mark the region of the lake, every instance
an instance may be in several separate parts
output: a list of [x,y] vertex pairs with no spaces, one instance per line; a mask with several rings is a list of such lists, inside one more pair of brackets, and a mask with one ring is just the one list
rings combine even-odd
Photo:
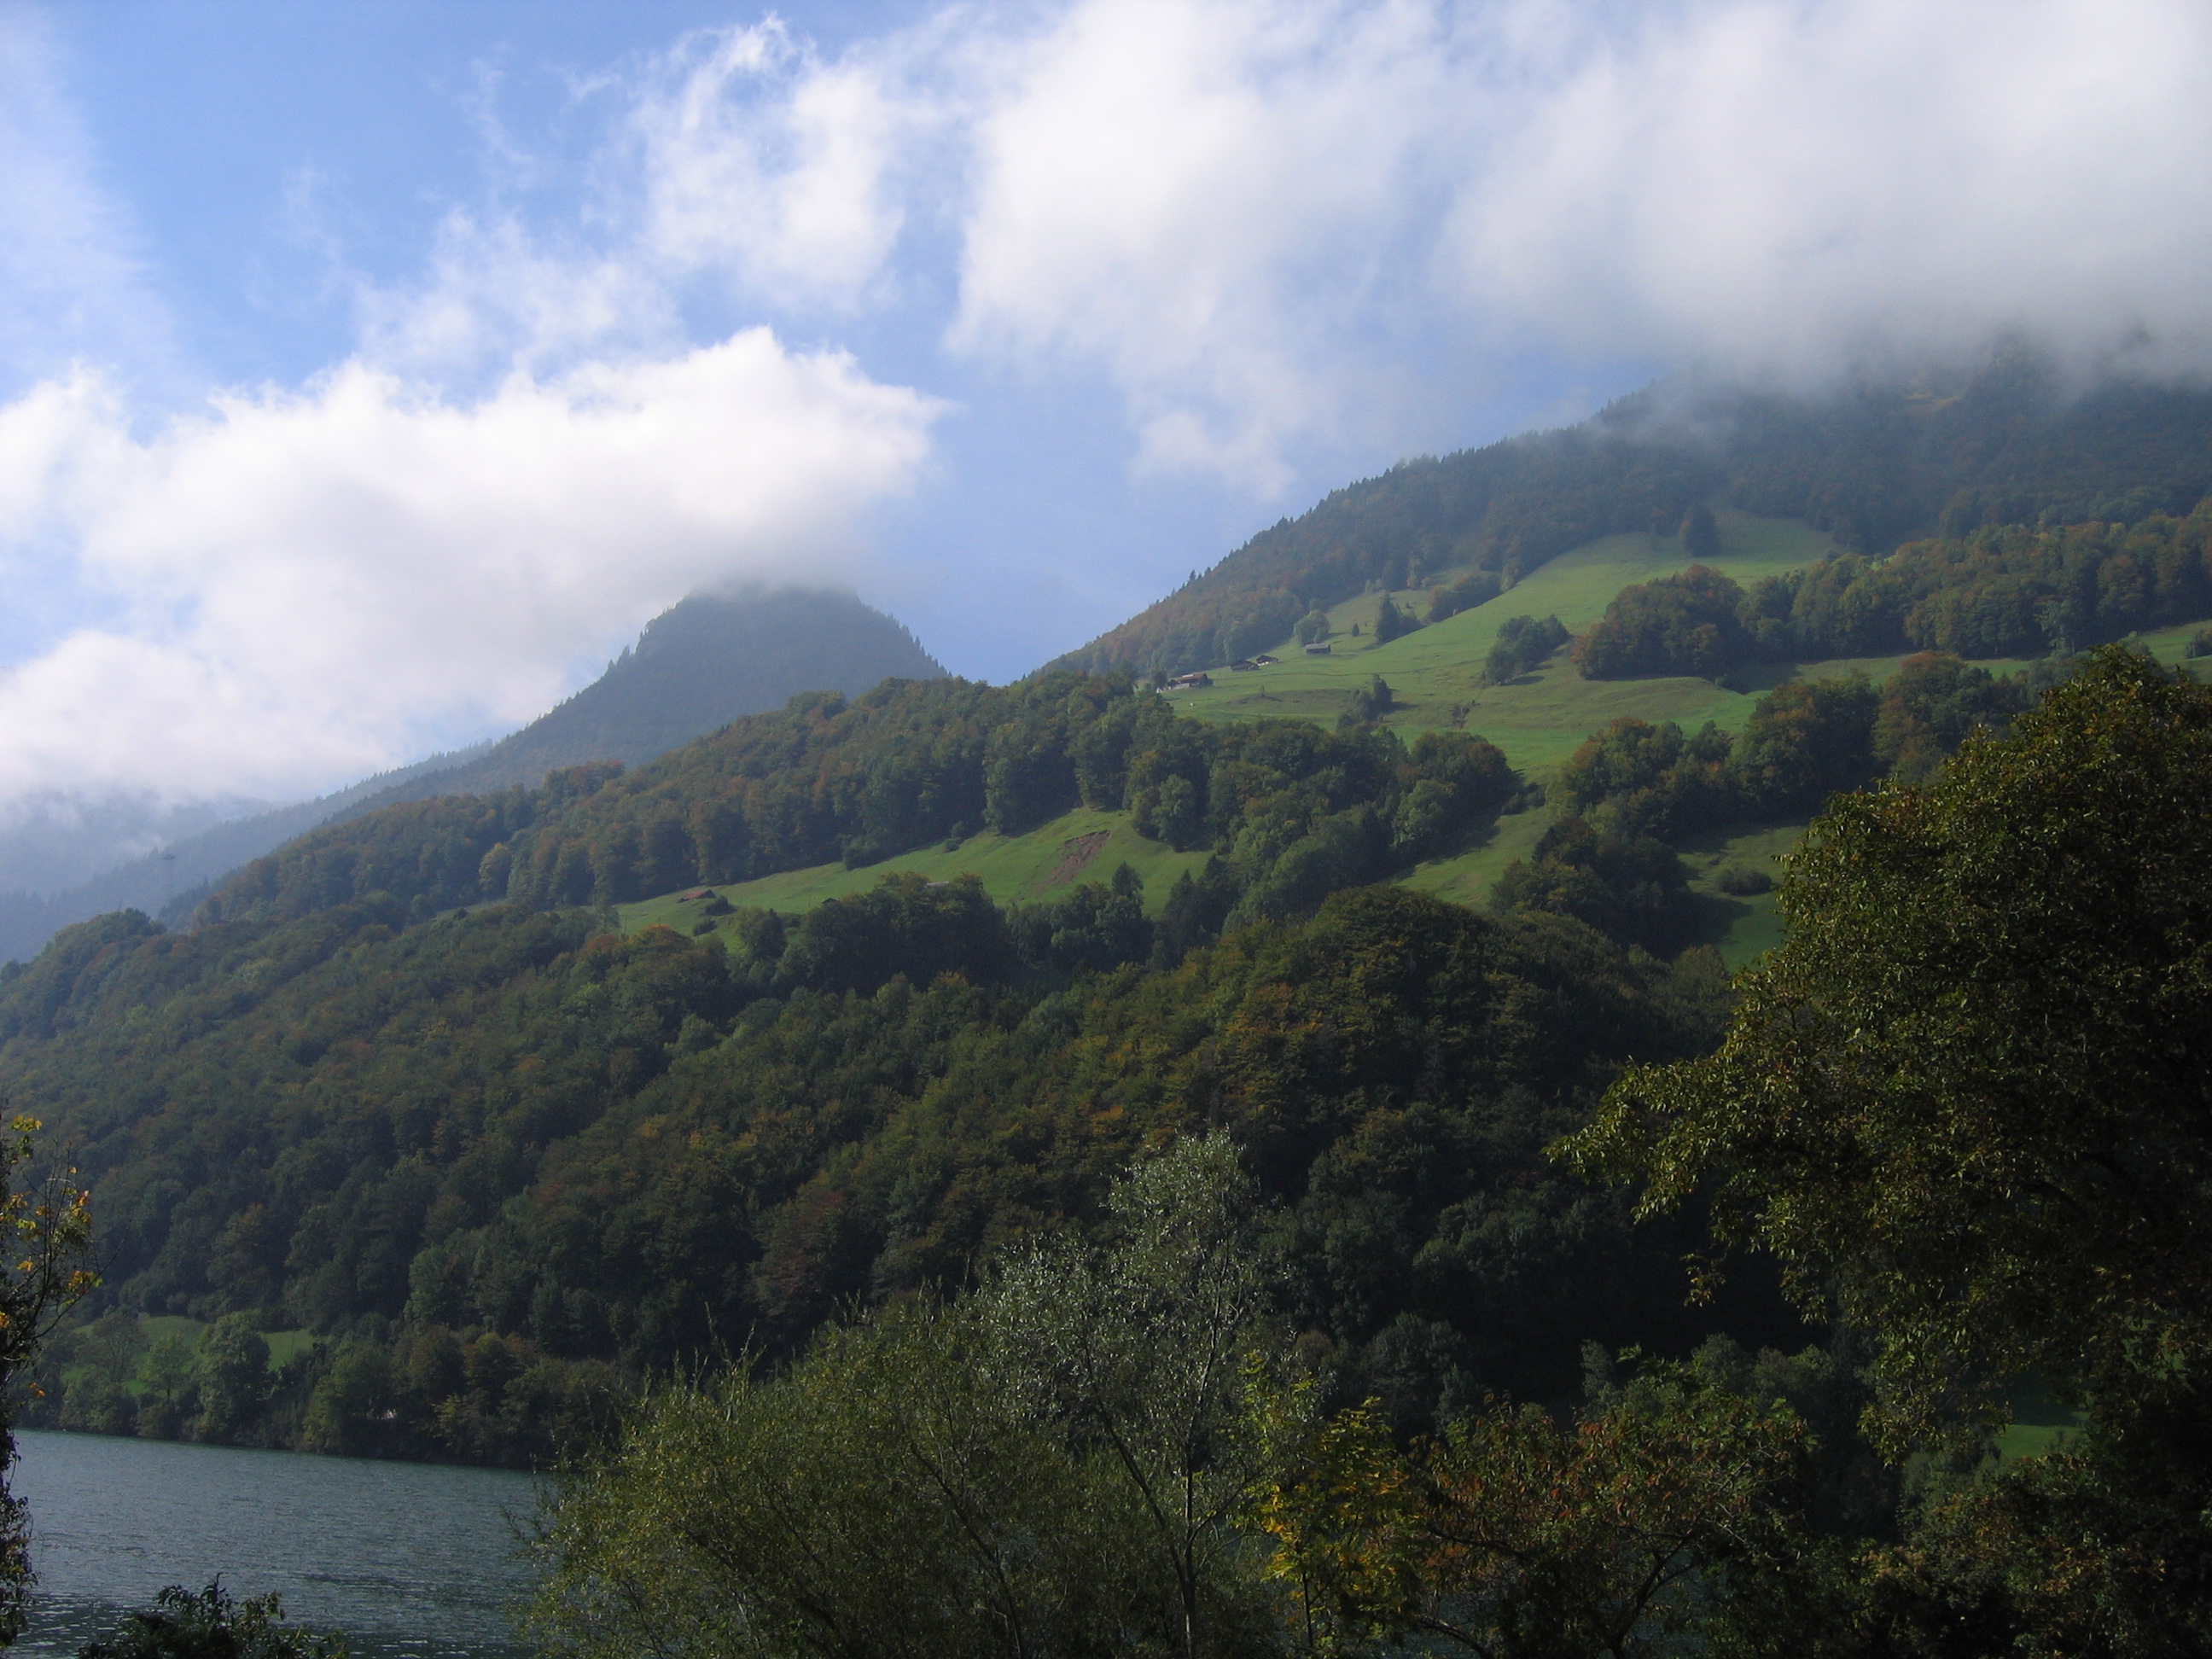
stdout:
[[293,1623],[344,1632],[356,1654],[372,1659],[520,1655],[506,1610],[527,1583],[510,1522],[526,1521],[535,1508],[532,1478],[511,1472],[349,1459],[25,1430],[11,1487],[31,1505],[37,1588],[32,1623],[15,1654],[72,1655],[83,1642],[113,1632],[125,1610],[144,1607],[165,1584],[200,1589],[218,1574],[237,1598],[277,1591]]

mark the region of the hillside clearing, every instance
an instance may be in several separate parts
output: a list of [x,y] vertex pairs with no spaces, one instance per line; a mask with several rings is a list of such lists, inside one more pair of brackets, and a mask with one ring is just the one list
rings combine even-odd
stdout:
[[[932,881],[947,881],[969,873],[980,878],[992,898],[1001,905],[1037,902],[1084,881],[1103,881],[1126,861],[1144,881],[1146,909],[1157,914],[1180,874],[1203,867],[1206,853],[1182,853],[1137,833],[1125,811],[1074,811],[1018,837],[985,832],[969,837],[951,851],[940,844],[856,868],[830,863],[711,890],[735,906],[766,908],[793,915],[811,909],[827,899],[868,890],[888,873],[915,873]],[[665,895],[618,908],[623,932],[662,924],[688,933],[702,916],[702,902]]]
[[[1571,631],[1588,628],[1623,586],[1680,570],[1693,562],[1676,538],[1633,534],[1607,537],[1553,559],[1497,599],[1383,645],[1374,642],[1371,629],[1383,595],[1362,594],[1331,610],[1332,655],[1308,658],[1293,641],[1271,652],[1283,660],[1256,673],[1219,671],[1211,689],[1171,694],[1183,713],[1206,720],[1247,720],[1275,715],[1333,723],[1351,696],[1380,674],[1401,705],[1384,723],[1411,730],[1460,725],[1495,742],[1516,768],[1533,774],[1547,774],[1590,732],[1622,716],[1698,726],[1710,719],[1731,730],[1747,719],[1753,697],[1689,678],[1607,682],[1585,681],[1559,657],[1540,672],[1503,687],[1483,684],[1483,665],[1503,624],[1511,617],[1556,615]],[[1830,538],[1802,524],[1722,511],[1722,552],[1705,562],[1746,585],[1836,552]],[[1417,616],[1426,610],[1427,590],[1407,590],[1392,597]]]

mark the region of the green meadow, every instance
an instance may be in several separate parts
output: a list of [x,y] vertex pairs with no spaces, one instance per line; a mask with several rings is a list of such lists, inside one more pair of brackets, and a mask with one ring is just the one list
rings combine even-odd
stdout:
[[[180,1316],[144,1316],[140,1318],[139,1328],[149,1344],[167,1335],[178,1335],[196,1345],[208,1323]],[[313,1347],[317,1339],[313,1332],[302,1329],[260,1333],[270,1351],[271,1366],[281,1366]]]
[[[1126,862],[1144,879],[1146,908],[1156,913],[1180,874],[1203,866],[1205,853],[1181,853],[1136,832],[1125,812],[1079,809],[1020,836],[1006,837],[986,831],[953,846],[919,849],[856,869],[831,863],[714,889],[732,904],[797,914],[831,899],[872,888],[887,873],[913,873],[937,882],[973,873],[1000,905],[1037,901],[1078,881],[1103,879]],[[661,924],[689,933],[697,926],[703,902],[667,895],[620,908],[624,932]]]
[[[1713,832],[1696,837],[1679,849],[1692,874],[1690,886],[1704,915],[1705,933],[1733,969],[1753,961],[1780,941],[1780,923],[1771,892],[1753,896],[1729,895],[1717,884],[1724,869],[1759,869],[1778,884],[1782,872],[1781,859],[1792,848],[1805,826],[1794,824],[1745,830]],[[1541,810],[1501,816],[1477,828],[1466,849],[1449,858],[1425,863],[1401,878],[1402,884],[1473,908],[1487,908],[1497,882],[1512,861],[1530,857],[1551,817]]]
[[[1332,654],[1310,658],[1291,640],[1273,649],[1279,663],[1255,672],[1216,671],[1212,688],[1170,694],[1184,714],[1210,720],[1298,716],[1332,725],[1352,696],[1377,675],[1387,680],[1399,705],[1384,723],[1408,730],[1458,725],[1497,744],[1517,769],[1537,777],[1548,774],[1589,734],[1620,717],[1739,727],[1757,698],[1689,677],[1609,682],[1585,681],[1560,658],[1510,685],[1485,685],[1483,666],[1503,623],[1511,617],[1556,615],[1571,632],[1587,629],[1623,586],[1679,571],[1693,562],[1676,538],[1627,533],[1602,538],[1553,559],[1493,601],[1382,645],[1371,635],[1383,595],[1364,593],[1331,610]],[[1836,552],[1830,538],[1798,522],[1761,519],[1726,509],[1719,514],[1723,550],[1705,562],[1746,585]],[[1401,607],[1419,617],[1429,602],[1425,588],[1393,594]]]

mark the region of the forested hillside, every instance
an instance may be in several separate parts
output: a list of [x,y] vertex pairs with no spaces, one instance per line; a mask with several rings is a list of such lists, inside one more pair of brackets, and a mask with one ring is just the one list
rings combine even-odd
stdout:
[[1575,647],[1583,673],[1599,679],[1670,674],[1720,675],[1747,662],[1813,660],[1933,649],[1974,659],[2063,654],[2212,613],[2212,505],[2200,504],[2182,518],[2157,513],[2131,523],[1990,526],[1964,537],[1917,541],[1878,561],[1851,554],[1766,579],[1747,592],[1723,574],[1701,568],[1625,589]]
[[[282,1430],[313,1446],[510,1458],[546,1449],[584,1407],[539,1419],[500,1391],[516,1377],[546,1400],[611,1385],[612,1373],[575,1362],[663,1366],[748,1342],[787,1349],[842,1302],[963,1279],[990,1244],[1093,1212],[1108,1172],[1153,1138],[1212,1125],[1232,1128],[1283,1199],[1306,1322],[1418,1417],[1492,1386],[1556,1392],[1577,1376],[1583,1338],[1676,1343],[1696,1328],[1671,1280],[1680,1240],[1632,1237],[1619,1207],[1542,1169],[1540,1146],[1584,1115],[1614,1062],[1696,1052],[1714,1028],[1717,972],[1700,963],[1672,971],[1558,919],[1498,922],[1399,890],[1342,895],[1310,923],[1266,924],[1158,972],[1137,964],[1073,981],[1024,957],[988,902],[915,884],[869,905],[827,907],[765,948],[733,952],[659,931],[623,942],[601,937],[589,912],[532,915],[506,907],[406,929],[394,908],[356,903],[290,922],[218,924],[179,938],[123,918],[75,930],[0,994],[9,1087],[48,1115],[98,1192],[110,1284],[137,1306],[210,1318],[236,1310],[341,1339],[277,1395]],[[106,1427],[119,1389],[82,1378],[59,1395],[61,1420]],[[499,1389],[471,1389],[470,1364],[487,1342],[507,1368]]]
[[[78,927],[0,983],[0,1074],[94,1184],[109,1283],[58,1348],[32,1419],[78,1428],[508,1462],[550,1458],[623,1425],[630,1491],[564,1486],[563,1571],[632,1581],[605,1517],[652,1532],[698,1463],[655,1449],[690,1402],[755,1451],[712,1442],[716,1504],[796,1465],[823,1528],[871,1505],[851,1459],[856,1422],[896,1427],[878,1458],[932,1455],[905,1437],[936,1400],[968,1424],[1060,1425],[1027,1453],[1040,1480],[1091,1443],[1066,1412],[1029,1415],[1005,1378],[1134,1413],[1184,1343],[1215,1343],[1202,1450],[1172,1466],[1240,1498],[1204,1516],[1207,1589],[1358,1629],[1460,1592],[1456,1516],[1495,1514],[1497,1537],[1644,1617],[1796,1632],[1846,1608],[1859,1634],[1947,1622],[1965,1595],[1990,1628],[2188,1620],[2194,1591],[2140,1564],[2132,1541],[2201,1533],[2190,1370],[2159,1362],[2203,1348],[2196,1302],[2198,1073],[2160,1058],[2201,1046],[2202,814],[2152,810],[2199,790],[2212,712],[2203,690],[2124,650],[2020,680],[1929,655],[1889,684],[1785,682],[1734,741],[1625,721],[1593,738],[1557,779],[1547,844],[1496,917],[1376,884],[1182,942],[1118,878],[1075,887],[1048,913],[1001,913],[974,884],[899,877],[793,919],[740,909],[701,936],[610,933],[603,912],[496,902],[416,921],[389,894],[170,933],[131,915]],[[1739,1006],[1708,950],[1662,957],[1626,942],[1685,822],[1797,812],[1881,770],[1929,784],[1839,798],[1789,900],[1811,918]],[[1197,1157],[1240,1184],[1233,1305],[1176,1230],[1213,1224],[1162,1196],[1175,1252],[1132,1278],[1131,1182],[1182,1180]],[[1395,734],[1283,724],[1213,751],[1207,796],[1279,745],[1261,800],[1319,793],[1397,745]],[[1990,1409],[2021,1366],[2051,1367],[2091,1424],[2081,1449],[1984,1466]],[[1728,1593],[1662,1598],[1620,1579],[1654,1513],[1683,1517],[1657,1559]],[[1959,1207],[1923,1191],[1931,1164],[1948,1188],[2030,1168],[2062,1202]],[[1706,1174],[1720,1176],[1724,1237],[1784,1250],[1807,1328],[1756,1256],[1723,1263],[1707,1247]],[[1869,1091],[1843,1051],[1861,1032],[1808,1000],[1837,984],[1877,1020],[1887,1084]],[[1110,1459],[1022,1523],[1097,1527]],[[902,1481],[887,1497],[906,1553],[941,1490]],[[866,1555],[822,1587],[839,1607],[886,1590]],[[1048,1360],[1091,1340],[1127,1344],[1110,1376]],[[1814,1131],[1780,1135],[1758,1102],[1780,1089]],[[2127,1298],[2068,1282],[2069,1241]],[[197,1343],[140,1322],[139,1310],[209,1322]],[[2056,1582],[2021,1575],[2061,1542],[2076,1569]],[[646,1598],[690,1593],[656,1565],[633,1585]],[[1967,1120],[1954,1139],[1914,1133],[1928,1110]],[[607,794],[538,804],[557,827]],[[753,1550],[713,1559],[714,1576],[757,1568]],[[2014,734],[1942,758],[1977,727]],[[1579,915],[1609,884],[1625,911]],[[2121,1339],[2157,1319],[2148,1358]],[[1413,770],[1370,777],[1414,796]]]
[[[781,1364],[839,1310],[963,1286],[1012,1240],[1095,1229],[1112,1176],[1147,1146],[1224,1129],[1261,1183],[1304,1350],[1401,1431],[1443,1422],[1492,1389],[1557,1401],[1579,1386],[1586,1340],[1681,1353],[1708,1336],[1797,1340],[1770,1283],[1752,1270],[1709,1308],[1686,1309],[1672,1266],[1698,1239],[1698,1217],[1644,1224],[1541,1152],[1585,1122],[1620,1067],[1704,1053],[1729,1010],[1711,890],[1692,889],[1692,846],[1790,836],[1838,791],[1929,780],[1976,733],[2001,737],[2100,639],[2212,618],[2208,512],[2185,494],[2191,400],[2122,391],[2097,405],[1867,398],[1813,417],[1774,404],[1735,448],[1653,448],[1651,408],[1480,460],[1416,463],[1271,536],[1278,574],[1319,559],[1352,586],[1446,568],[1511,561],[1627,524],[1674,536],[1638,576],[1720,535],[1705,499],[1765,489],[1864,544],[1874,477],[1954,529],[1883,557],[1768,536],[1743,585],[1703,567],[1587,595],[1570,670],[1562,627],[1468,582],[1401,651],[1465,634],[1492,684],[1560,677],[1595,697],[1622,676],[1765,672],[1730,699],[1727,729],[1620,715],[1560,732],[1533,777],[1438,700],[1410,727],[1380,674],[1285,718],[1194,718],[1125,672],[1048,672],[1000,688],[931,674],[803,694],[634,766],[594,760],[485,792],[400,801],[314,830],[237,872],[176,932],[127,912],[66,930],[35,962],[0,971],[0,1083],[94,1184],[107,1282],[58,1350],[42,1421],[343,1450],[525,1462],[588,1439],[646,1378],[747,1352]],[[1053,843],[1066,868],[1002,907],[972,878],[896,874],[790,914],[732,906],[715,890],[842,863],[858,883],[886,859],[1025,836],[1075,811],[1175,862],[1156,886]],[[580,709],[647,708],[703,613],[679,611]],[[2087,423],[2089,460],[2001,501],[1958,483],[2029,473],[2067,422]],[[1403,886],[1498,847],[1480,911]],[[623,933],[612,908],[653,897],[679,925]],[[1722,872],[1722,894],[1758,894],[1775,873],[1765,857]],[[1787,665],[1856,653],[1882,672],[1796,675]],[[1812,442],[1833,449],[1828,473],[1797,478],[1783,462]],[[2106,519],[2050,521],[2117,478]],[[2004,649],[2040,659],[1995,673],[1961,657]],[[1454,514],[1478,542],[1421,542]],[[198,1344],[138,1316],[196,1322]]]
[[[1553,789],[1558,820],[1502,884],[1499,921],[1377,882],[1494,815],[1516,786],[1498,753],[1476,736],[1281,721],[1206,727],[1126,684],[1059,675],[999,690],[949,679],[884,686],[854,702],[810,696],[640,769],[556,772],[542,789],[411,803],[319,833],[244,872],[184,934],[127,914],[75,928],[0,982],[0,1078],[94,1182],[109,1263],[106,1305],[319,1333],[327,1339],[237,1413],[147,1405],[130,1321],[85,1328],[46,1413],[69,1425],[213,1432],[319,1447],[510,1460],[544,1455],[636,1377],[736,1345],[784,1352],[844,1302],[960,1281],[1005,1240],[1089,1215],[1112,1168],[1162,1135],[1226,1127],[1280,1200],[1310,1333],[1416,1422],[1487,1387],[1553,1395],[1572,1385],[1585,1337],[1680,1345],[1720,1322],[1741,1333],[1777,1316],[1760,1300],[1686,1315],[1667,1272],[1683,1240],[1633,1232],[1608,1201],[1541,1165],[1541,1145],[1578,1122],[1619,1062],[1699,1050],[1724,1006],[1718,958],[1698,949],[1682,863],[1662,839],[1709,822],[1785,820],[1905,759],[1923,769],[1978,723],[2002,726],[2025,692],[1934,658],[1880,696],[1863,682],[1778,688],[1735,742],[1624,721],[1590,742]],[[726,821],[762,860],[815,860],[884,799],[939,811],[897,832],[933,837],[955,811],[1021,825],[1079,798],[1129,811],[1146,834],[1213,852],[1152,915],[1124,872],[1004,913],[974,883],[899,877],[798,917],[705,909],[699,935],[611,935],[604,902],[697,868],[640,869],[655,825]],[[566,867],[608,889],[545,890]]]
[[293,916],[374,894],[397,897],[416,916],[498,898],[532,907],[617,903],[698,883],[728,883],[840,859],[857,868],[915,846],[991,828],[1014,834],[1081,805],[1130,811],[1139,830],[1176,847],[1218,848],[1254,915],[1310,906],[1336,888],[1372,879],[1440,849],[1479,812],[1501,803],[1513,781],[1498,750],[1471,733],[1425,733],[1408,750],[1392,735],[1358,729],[1333,733],[1293,720],[1212,730],[1178,720],[1165,700],[1115,680],[1054,673],[1000,689],[965,681],[889,682],[851,702],[834,694],[802,696],[777,714],[751,717],[634,772],[592,766],[556,773],[543,789],[419,803],[317,832],[243,871],[203,908],[205,921]]
[[[1971,744],[1930,783],[1840,797],[1807,836],[1784,896],[1794,927],[1765,965],[1746,975],[1717,1052],[1627,1070],[1591,1122],[1548,1149],[1553,1167],[1622,1183],[1643,1219],[1706,1222],[1683,1283],[1704,1303],[1745,1271],[1730,1245],[1777,1258],[1823,1342],[1756,1348],[1717,1334],[1687,1351],[1586,1349],[1578,1398],[1441,1395],[1438,1434],[1306,1322],[1305,1278],[1280,1273],[1285,1213],[1252,1176],[1272,1150],[1267,1128],[1176,1136],[1120,1176],[1095,1233],[1008,1244],[957,1297],[925,1293],[847,1311],[793,1364],[672,1380],[628,1413],[618,1441],[559,1485],[541,1545],[533,1631],[560,1650],[607,1659],[743,1620],[758,1654],[1407,1655],[1870,1659],[2199,1655],[2212,1635],[2212,1458],[2206,1445],[2208,1175],[2206,938],[2212,925],[2212,818],[2183,806],[2212,790],[2212,696],[2132,653],[2105,650],[1999,738]],[[1463,1282],[1451,1300],[1510,1332],[1536,1293],[1604,1321],[1591,1289],[1556,1261],[1499,1306]],[[1348,1259],[1382,1260],[1419,1291],[1464,1255],[1425,1244],[1406,1266],[1372,1231],[1350,1229]],[[1402,934],[1420,961],[1457,970],[1468,957],[1419,927]],[[1344,1158],[1363,1190],[1396,1196],[1392,1163]],[[2057,1397],[2001,1441],[2008,1401]],[[1526,1242],[1557,1235],[1525,1210],[1509,1224]],[[1387,994],[1407,1014],[1429,1005],[1410,981]],[[1495,1198],[1430,1145],[1450,1181]],[[1363,976],[1389,985],[1390,939]],[[1356,913],[1333,900],[1316,935]]]
[[2112,384],[2076,397],[2027,351],[2006,349],[1977,374],[1915,386],[1860,386],[1820,400],[1667,386],[1620,401],[1579,427],[1401,466],[1335,493],[1302,517],[1278,524],[1136,617],[1060,659],[1062,666],[1140,674],[1218,667],[1287,640],[1300,617],[1373,586],[1404,589],[1466,567],[1505,583],[1570,548],[1607,532],[1674,528],[1698,502],[1721,500],[1766,517],[1805,520],[1863,555],[1882,556],[1915,536],[1961,537],[1988,526],[2132,525],[2157,514],[2185,515],[2212,489],[2212,393],[2162,386]]

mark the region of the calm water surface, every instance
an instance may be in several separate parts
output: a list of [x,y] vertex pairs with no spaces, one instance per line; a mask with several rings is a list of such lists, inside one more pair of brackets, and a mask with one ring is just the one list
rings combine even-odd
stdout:
[[15,1654],[69,1655],[171,1583],[198,1589],[218,1574],[238,1597],[278,1591],[294,1623],[344,1632],[356,1654],[375,1659],[519,1656],[507,1609],[526,1584],[510,1523],[526,1521],[534,1510],[534,1484],[520,1474],[27,1431],[19,1432],[20,1461],[10,1484],[31,1507],[38,1585],[32,1625]]

